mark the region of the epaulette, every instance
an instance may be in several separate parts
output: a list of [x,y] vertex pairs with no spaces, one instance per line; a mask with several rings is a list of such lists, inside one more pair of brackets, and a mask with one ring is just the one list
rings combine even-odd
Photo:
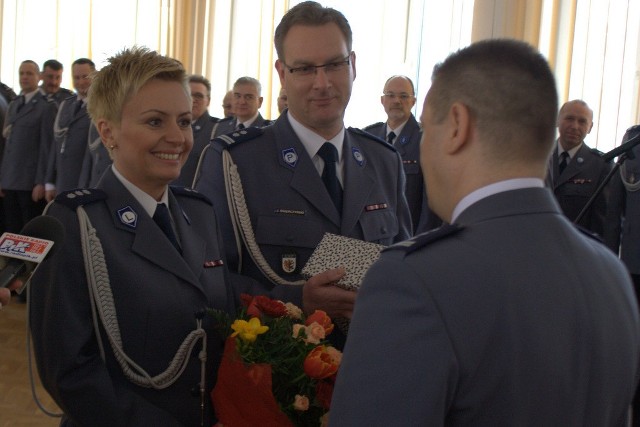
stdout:
[[233,120],[235,118],[232,116],[230,117],[225,117],[217,119],[217,123],[221,123]]
[[76,95],[74,94],[72,94],[68,96],[63,99],[62,101],[66,101],[76,97]]
[[384,140],[378,137],[367,132],[357,128],[349,127],[347,130],[358,135],[363,136],[381,144],[387,148],[395,152],[397,151],[395,147],[393,145],[389,144]]
[[203,194],[193,189],[188,187],[178,186],[169,186],[174,195],[179,196],[184,196],[199,199],[204,201],[208,204],[213,206],[213,204],[209,198]]
[[604,154],[603,152],[595,148],[590,148],[591,153],[592,153],[600,157],[601,156],[605,155]]
[[580,225],[573,223],[574,227],[580,232],[586,236],[601,243],[605,243],[604,242],[601,236]]
[[82,206],[99,201],[107,199],[107,195],[104,191],[97,189],[75,189],[60,193],[55,199],[55,202],[62,204],[73,210],[80,206]]
[[379,127],[386,124],[383,122],[378,122],[367,126],[363,128],[364,131],[368,131],[371,129]]
[[224,146],[232,146],[239,143],[254,139],[259,136],[263,134],[263,129],[254,127],[250,127],[240,130],[234,131],[225,135],[221,135],[213,139],[211,143],[221,144]]
[[444,223],[441,227],[418,235],[408,240],[395,244],[384,249],[383,251],[394,250],[399,250],[404,251],[407,255],[432,243],[454,234],[465,228],[455,224],[448,224]]

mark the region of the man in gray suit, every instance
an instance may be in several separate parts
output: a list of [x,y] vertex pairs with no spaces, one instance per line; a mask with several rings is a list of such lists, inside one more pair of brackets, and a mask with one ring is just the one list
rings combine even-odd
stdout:
[[89,58],[79,58],[73,62],[72,67],[73,82],[76,93],[61,102],[54,124],[54,139],[51,143],[46,176],[45,195],[47,202],[53,200],[57,194],[78,187],[84,157],[89,145],[90,129],[93,125],[86,109],[87,94],[91,83],[91,75],[95,70],[95,64]]
[[525,42],[503,39],[481,41],[453,54],[435,69],[422,114],[421,162],[425,176],[430,206],[449,225],[387,249],[368,272],[359,293],[333,397],[330,420],[332,426],[444,425],[467,426],[623,426],[637,381],[640,358],[640,323],[630,280],[621,262],[602,244],[575,228],[563,214],[543,181],[553,141],[558,98],[553,74],[543,56]]
[[426,202],[426,197],[422,172],[419,162],[419,153],[420,141],[422,133],[419,124],[411,111],[416,103],[414,84],[407,76],[396,75],[391,77],[385,82],[381,103],[387,115],[387,121],[377,123],[367,126],[364,130],[386,141],[397,149],[402,158],[406,179],[405,193],[411,214],[415,234],[441,226],[441,221],[434,213],[430,211]]
[[[276,29],[275,44],[279,56],[275,66],[287,94],[289,107],[270,127],[246,129],[217,139],[203,152],[201,173],[195,188],[214,200],[224,236],[226,254],[231,266],[261,282],[262,287],[246,290],[253,294],[269,292],[280,299],[302,305],[306,312],[322,309],[332,316],[350,317],[355,294],[332,285],[344,274],[339,268],[316,275],[304,284],[299,273],[326,231],[386,245],[409,238],[412,223],[404,194],[404,175],[400,157],[394,148],[362,131],[344,126],[343,119],[356,71],[351,32],[348,22],[341,13],[313,2],[303,2],[288,11]],[[234,183],[232,175],[222,176],[222,157],[235,162],[247,205],[247,212],[239,215],[249,220],[246,244],[237,246],[227,204],[225,185]],[[332,151],[335,157],[327,157],[327,150]],[[243,209],[235,202],[231,207]],[[286,283],[295,283],[303,286],[290,286]],[[238,226],[247,224],[243,219]]]
[[[550,159],[550,164],[547,176],[547,183],[552,189],[564,213],[571,221],[575,221],[599,185],[603,182],[612,167],[601,158],[601,152],[586,145],[584,139],[590,132],[593,126],[593,112],[583,100],[573,100],[564,104],[559,110],[557,124],[559,135],[557,144]],[[578,224],[602,237],[604,233],[604,226],[609,189],[608,185],[597,197],[594,202],[581,218]]]
[[10,103],[3,130],[6,141],[0,171],[0,196],[4,197],[4,206],[6,231],[17,233],[32,218],[41,214],[44,204],[45,189],[44,187],[49,145],[53,138],[53,123],[56,112],[55,102],[48,100],[39,90],[37,85],[40,77],[38,66],[34,61],[26,60],[21,63],[19,70],[20,77],[21,95]]
[[272,122],[263,118],[259,111],[263,101],[261,94],[261,84],[257,79],[245,76],[236,80],[233,87],[232,92],[233,96],[232,101],[232,105],[234,117],[230,119],[220,121],[217,126],[214,132],[215,137],[246,128],[253,127],[262,127],[271,124]]

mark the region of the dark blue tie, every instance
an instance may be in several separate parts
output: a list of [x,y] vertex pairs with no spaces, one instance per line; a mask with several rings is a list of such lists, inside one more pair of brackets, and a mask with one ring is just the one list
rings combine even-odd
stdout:
[[567,165],[569,161],[569,156],[568,152],[564,151],[565,152],[562,152],[560,156],[560,160],[558,164],[559,176],[563,172]]
[[183,254],[179,244],[171,223],[170,213],[167,207],[164,203],[158,203],[154,214],[153,219],[170,241],[180,254]]
[[332,144],[326,141],[322,146],[318,152],[318,154],[324,161],[325,165],[322,174],[322,179],[333,202],[340,214],[342,214],[343,196],[343,191],[337,176],[336,165],[338,158],[338,153],[336,147]]
[[393,145],[394,140],[396,136],[396,135],[392,130],[387,136],[387,142],[392,145]]

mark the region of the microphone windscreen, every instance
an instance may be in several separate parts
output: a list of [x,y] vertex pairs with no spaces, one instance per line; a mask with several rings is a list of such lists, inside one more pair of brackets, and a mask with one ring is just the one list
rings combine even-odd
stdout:
[[53,241],[54,243],[51,249],[47,255],[47,257],[59,249],[62,245],[65,239],[65,232],[64,227],[60,221],[53,217],[44,215],[42,215],[34,218],[25,225],[19,234],[31,237]]

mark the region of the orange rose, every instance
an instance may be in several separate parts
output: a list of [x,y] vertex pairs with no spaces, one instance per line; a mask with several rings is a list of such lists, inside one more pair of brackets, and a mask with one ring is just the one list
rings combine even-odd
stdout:
[[295,410],[300,411],[306,411],[308,410],[310,405],[309,399],[307,396],[301,395],[297,395],[296,393],[294,400],[293,406]]
[[320,310],[315,310],[314,313],[307,317],[305,324],[308,326],[315,322],[316,322],[324,328],[325,332],[325,336],[327,336],[333,331],[334,327],[330,317],[324,311]]
[[303,366],[304,372],[310,377],[314,379],[323,379],[329,377],[337,372],[339,365],[334,358],[331,353],[327,351],[327,346],[322,345],[314,348],[306,357]]
[[321,325],[316,322],[314,322],[309,325],[305,327],[306,341],[308,343],[315,344],[319,344],[321,340],[325,339],[325,329]]

